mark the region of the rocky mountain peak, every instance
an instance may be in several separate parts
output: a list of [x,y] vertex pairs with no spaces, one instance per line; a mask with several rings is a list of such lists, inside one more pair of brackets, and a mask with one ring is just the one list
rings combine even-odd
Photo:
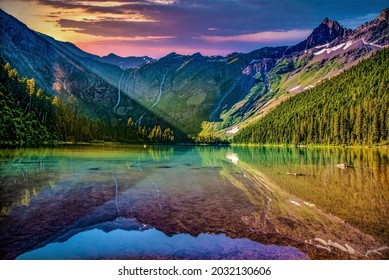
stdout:
[[338,31],[342,29],[342,26],[336,21],[331,20],[327,17],[325,18],[324,18],[321,24],[316,28],[319,28],[321,26],[327,26],[330,33],[332,33],[333,30],[337,30]]
[[331,42],[337,38],[345,36],[349,31],[348,29],[344,28],[336,21],[331,20],[325,17],[321,24],[316,27],[313,31],[307,38],[307,39],[294,46],[290,47],[286,50],[285,54],[291,54],[297,52],[299,52],[310,49],[317,46],[324,45]]
[[315,28],[311,34],[307,39],[308,47],[313,47],[318,45],[325,44],[330,42],[336,38],[344,34],[346,30],[336,21],[329,20],[328,18],[325,18],[321,24],[317,27]]
[[387,20],[385,21],[389,20],[389,8],[387,8],[383,10],[379,15],[377,19],[380,20]]
[[356,40],[363,38],[367,42],[383,46],[389,44],[389,8],[387,8],[382,11],[376,19],[370,22],[364,24],[356,29],[353,33],[352,39]]
[[108,54],[106,57],[111,58],[119,58],[119,56],[113,53]]

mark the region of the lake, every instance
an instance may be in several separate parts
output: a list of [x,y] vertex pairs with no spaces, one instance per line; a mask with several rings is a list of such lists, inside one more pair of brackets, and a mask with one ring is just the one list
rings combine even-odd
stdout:
[[389,259],[389,149],[380,148],[308,148],[262,147],[158,146],[85,145],[45,148],[0,149],[0,259]]

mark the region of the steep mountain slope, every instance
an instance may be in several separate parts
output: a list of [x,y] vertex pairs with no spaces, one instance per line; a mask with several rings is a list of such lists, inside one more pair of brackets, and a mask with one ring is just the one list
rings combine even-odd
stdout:
[[234,142],[243,143],[268,143],[279,144],[283,143],[294,144],[341,144],[362,145],[380,143],[389,143],[389,91],[388,87],[389,81],[389,48],[378,52],[368,59],[363,61],[349,70],[329,80],[322,83],[313,89],[304,92],[287,100],[261,119],[243,129],[234,136]]
[[[346,70],[355,65],[364,58],[368,57],[375,52],[383,48],[387,42],[388,35],[389,9],[384,9],[376,19],[369,23],[367,23],[353,31],[342,28],[336,21],[325,19],[312,33],[307,39],[300,43],[287,49],[282,58],[278,60],[274,68],[270,70],[268,75],[270,87],[268,93],[264,94],[264,98],[260,99],[252,104],[250,109],[242,111],[234,108],[229,112],[226,115],[235,119],[235,126],[221,131],[219,134],[226,133],[229,137],[248,124],[256,120],[278,105],[284,100],[302,91],[310,89],[314,87],[324,80],[332,77]],[[215,126],[222,129],[226,127],[225,126]],[[245,106],[239,105],[240,108]]]
[[[98,114],[103,113],[109,107],[113,107],[117,89],[109,82],[111,77],[93,70],[89,67],[87,58],[81,58],[62,43],[58,42],[51,38],[37,34],[22,23],[0,10],[0,37],[2,38],[0,42],[0,52],[5,61],[10,63],[12,67],[15,67],[22,76],[33,77],[36,83],[46,91],[54,93],[64,99],[73,100],[85,105],[83,109],[89,111],[88,114]],[[108,69],[104,72],[111,72],[111,76],[120,73],[120,69],[114,66],[104,65],[101,69]],[[97,107],[102,107],[96,112],[92,112]],[[92,103],[96,103],[93,109]]]
[[124,70],[128,68],[137,68],[145,64],[155,61],[156,60],[147,56],[137,57],[133,56],[125,57],[116,56],[118,55],[112,53],[106,56],[101,57],[93,54],[88,53],[80,49],[76,46],[70,42],[66,42],[58,41],[51,37],[41,33],[35,32],[42,37],[51,44],[61,49],[65,49],[72,54],[84,60],[90,59],[95,61],[105,63],[103,64],[97,64],[104,68],[104,64],[108,64],[117,66]]
[[163,129],[160,125],[155,125],[153,128],[145,126],[134,126],[131,119],[124,121],[114,121],[102,118],[94,119],[87,117],[79,112],[79,107],[73,104],[61,102],[57,97],[49,95],[36,86],[35,80],[19,76],[17,69],[12,69],[9,63],[5,64],[0,56],[0,145],[35,145],[64,142],[76,142],[109,141],[132,143],[170,143],[174,141],[176,137],[170,128]]
[[389,44],[389,8],[384,9],[376,19],[357,28],[352,35],[352,39],[357,40],[363,38],[365,42],[370,42],[370,44],[376,44],[381,46]]
[[[34,32],[18,20],[0,10],[0,54],[5,63],[10,63],[11,67],[16,68],[21,76],[34,78],[36,84],[45,91],[78,108],[78,111],[87,116],[107,120],[121,119],[126,122],[129,117],[135,118],[141,114],[144,110],[141,105],[130,97],[122,94],[119,88],[120,80],[123,70],[118,66],[101,62],[99,57],[85,52],[70,43],[57,41],[49,36]],[[152,125],[161,125],[165,127],[175,127],[150,112],[150,119],[152,119]],[[117,114],[116,105],[120,98],[121,114]]]

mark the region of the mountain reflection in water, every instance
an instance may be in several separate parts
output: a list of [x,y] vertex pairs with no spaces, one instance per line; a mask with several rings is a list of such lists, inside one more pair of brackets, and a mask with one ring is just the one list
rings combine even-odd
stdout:
[[[389,175],[388,150],[378,149],[239,147],[174,147],[102,146],[0,150],[0,188],[1,205],[0,228],[0,259],[116,259],[120,258],[139,259],[306,259],[351,259],[388,258],[389,228]],[[338,163],[347,163],[348,169],[337,168]]]
[[[107,232],[103,229],[100,229],[101,225],[97,228],[85,230],[76,234],[65,241],[59,242],[53,242],[43,247],[23,254],[16,258],[30,260],[35,259],[39,260],[46,259],[116,259],[120,258],[127,259],[242,259],[301,259],[306,258],[305,254],[294,248],[288,247],[269,245],[263,245],[245,238],[233,239],[228,237],[223,234],[201,234],[195,237],[189,234],[177,234],[172,236],[168,236],[162,232],[154,228],[147,228],[134,220],[130,221],[135,228],[130,230],[114,229]],[[124,220],[114,222],[116,228],[118,223],[129,222]]]

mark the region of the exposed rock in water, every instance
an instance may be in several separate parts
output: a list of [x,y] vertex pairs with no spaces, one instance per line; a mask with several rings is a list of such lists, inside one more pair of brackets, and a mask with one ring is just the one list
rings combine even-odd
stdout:
[[340,163],[342,164],[338,164],[335,166],[341,169],[347,169],[348,165],[345,163]]
[[351,246],[346,243],[345,246],[350,254],[355,254],[355,249],[351,247]]
[[304,204],[305,204],[310,207],[314,207],[316,205],[305,201],[304,200]]
[[331,241],[333,240],[328,240],[328,245],[338,249],[345,252],[349,252],[348,251],[345,247],[340,244],[336,242]]
[[287,175],[300,176],[306,176],[304,174],[300,173],[293,173],[290,172],[286,173]]
[[372,254],[375,254],[382,255],[381,251],[384,251],[389,250],[389,247],[385,246],[375,249],[369,250],[366,252],[366,256],[368,256]]
[[325,245],[326,247],[328,244],[328,243],[322,239],[320,238],[316,238],[318,237],[314,238],[314,240],[319,242]]

